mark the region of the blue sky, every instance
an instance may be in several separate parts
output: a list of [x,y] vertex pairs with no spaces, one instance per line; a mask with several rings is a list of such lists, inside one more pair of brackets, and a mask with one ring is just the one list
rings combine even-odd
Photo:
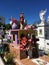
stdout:
[[19,16],[21,12],[24,12],[25,19],[28,21],[28,24],[32,24],[36,22],[34,21],[39,21],[40,20],[39,17],[39,13],[42,9],[43,10],[47,9],[47,12],[45,16],[46,16],[46,19],[49,14],[49,0],[0,0],[0,16],[4,16],[5,18],[5,22],[8,23],[10,22],[9,19],[12,15],[14,17],[18,20],[19,20]]

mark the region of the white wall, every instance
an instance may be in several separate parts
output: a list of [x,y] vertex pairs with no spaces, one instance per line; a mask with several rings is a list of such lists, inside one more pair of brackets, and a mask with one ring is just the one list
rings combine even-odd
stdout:
[[39,41],[36,42],[39,44],[39,49],[44,50],[44,48],[45,42],[43,38],[39,38]]
[[[38,32],[38,37],[45,37],[45,31],[44,26],[44,22],[41,22],[38,26],[37,30]],[[42,34],[40,34],[40,30],[42,30]]]
[[[38,25],[37,31],[38,35],[37,37],[39,38],[39,41],[36,42],[39,44],[39,49],[44,50],[49,50],[49,24],[46,22],[42,22],[39,24]],[[40,34],[40,30],[39,32],[40,28],[42,30],[42,34]],[[46,38],[46,36],[47,36],[47,37]],[[48,43],[48,44],[47,45],[47,43]]]
[[48,50],[49,50],[49,40],[45,40],[46,46],[45,44],[45,49]]
[[[42,23],[38,24],[38,28],[37,29],[39,41],[37,42],[39,45],[39,49],[44,50],[45,46],[45,27],[44,29],[45,22],[41,21],[41,22]],[[42,33],[40,35],[40,30],[42,30]]]

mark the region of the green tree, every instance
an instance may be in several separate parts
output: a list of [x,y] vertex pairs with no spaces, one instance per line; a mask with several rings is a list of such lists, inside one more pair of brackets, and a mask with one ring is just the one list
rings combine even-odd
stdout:
[[6,24],[5,27],[6,31],[7,30],[11,29],[11,25],[10,24]]

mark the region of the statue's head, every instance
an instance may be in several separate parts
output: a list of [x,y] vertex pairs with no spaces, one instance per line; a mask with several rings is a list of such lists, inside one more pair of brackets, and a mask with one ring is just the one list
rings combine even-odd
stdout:
[[44,21],[46,19],[44,18],[46,11],[47,13],[47,9],[45,10],[41,10],[39,14],[41,20]]

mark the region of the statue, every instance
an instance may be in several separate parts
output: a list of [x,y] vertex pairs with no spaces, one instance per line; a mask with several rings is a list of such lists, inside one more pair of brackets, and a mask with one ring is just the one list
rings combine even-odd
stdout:
[[41,21],[45,21],[45,20],[44,16],[47,11],[47,9],[45,10],[41,10],[39,14]]
[[47,18],[47,22],[49,22],[49,15]]
[[12,29],[17,29],[18,28],[16,24],[17,23],[13,23],[12,25]]
[[11,18],[10,24],[12,27],[12,29],[17,29],[18,28],[17,24],[18,22],[15,18]]

